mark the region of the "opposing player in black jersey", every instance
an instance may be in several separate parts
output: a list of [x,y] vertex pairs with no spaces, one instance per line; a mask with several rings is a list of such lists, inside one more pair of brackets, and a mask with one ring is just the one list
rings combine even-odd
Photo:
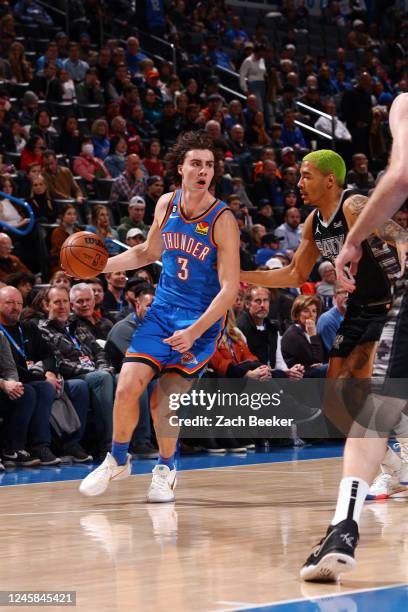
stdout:
[[[364,437],[360,434],[348,437],[344,453],[343,476],[340,484],[335,516],[318,548],[310,555],[301,571],[301,576],[306,579],[323,580],[336,580],[339,574],[354,565],[354,550],[358,541],[358,524],[364,500],[371,482],[385,453],[387,441],[386,437]],[[406,158],[408,150],[408,94],[400,94],[390,109],[389,122],[393,138],[392,150],[388,168],[376,187],[360,217],[351,230],[336,262],[338,280],[354,295],[357,285],[357,276],[353,280],[346,271],[348,264],[352,263],[350,271],[353,276],[359,270],[364,251],[364,242],[376,226],[382,225],[385,238],[394,240],[399,250],[401,263],[405,261],[407,233],[402,227],[389,224],[386,220],[402,206],[408,195],[408,175]],[[397,378],[408,379],[408,272],[405,266],[403,277],[396,281],[392,308],[385,324],[374,366],[374,373],[384,377],[388,394],[383,400],[383,412],[388,416],[392,410],[396,413],[395,422],[406,405],[406,399],[399,397],[400,387],[397,393],[393,393]],[[396,427],[401,427],[402,418]],[[390,428],[396,425],[389,421]]]
[[[367,198],[352,191],[343,189],[346,173],[345,161],[333,150],[319,150],[306,155],[302,161],[299,187],[304,204],[318,207],[306,219],[301,243],[289,265],[279,270],[245,272],[241,273],[241,280],[253,284],[276,288],[283,287],[298,287],[307,280],[317,259],[321,256],[334,263],[345,241],[349,230],[354,224],[363,208]],[[349,299],[345,318],[338,331],[330,357],[328,377],[337,379],[351,377],[370,378],[376,345],[381,333],[391,301],[391,285],[401,272],[396,251],[383,240],[380,228],[363,243],[363,253],[357,272],[355,290]],[[351,423],[351,417],[346,424],[335,423],[345,430]]]

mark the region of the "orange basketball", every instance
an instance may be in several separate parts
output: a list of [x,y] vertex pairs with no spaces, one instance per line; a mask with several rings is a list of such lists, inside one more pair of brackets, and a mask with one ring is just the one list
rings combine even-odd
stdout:
[[103,271],[106,265],[109,255],[104,243],[96,234],[86,231],[82,231],[73,234],[66,239],[61,248],[60,255],[61,268],[69,275],[75,277],[84,279],[96,276]]

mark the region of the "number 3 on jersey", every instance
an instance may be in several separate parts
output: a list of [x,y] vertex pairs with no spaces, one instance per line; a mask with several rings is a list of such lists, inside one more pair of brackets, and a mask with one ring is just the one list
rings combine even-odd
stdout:
[[177,276],[180,280],[185,281],[187,280],[189,276],[188,263],[188,258],[178,257],[177,259],[177,263],[178,263],[180,267],[177,273]]

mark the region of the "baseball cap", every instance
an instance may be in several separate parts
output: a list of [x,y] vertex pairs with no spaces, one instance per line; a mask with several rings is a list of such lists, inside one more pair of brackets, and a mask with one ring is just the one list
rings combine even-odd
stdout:
[[291,152],[295,152],[294,151],[293,147],[288,146],[283,148],[282,147],[281,155],[285,155]]
[[280,259],[276,257],[272,257],[266,261],[265,266],[272,270],[274,269],[278,269],[283,268],[283,264],[281,260]]
[[148,80],[149,79],[154,78],[159,78],[160,76],[160,75],[157,69],[152,69],[148,71],[146,76]]
[[144,198],[138,195],[136,196],[134,196],[129,202],[128,207],[141,206],[146,206],[146,204]]
[[134,238],[138,236],[142,236],[145,240],[145,234],[141,229],[137,228],[132,228],[127,232],[126,237],[126,239]]
[[163,182],[163,178],[161,176],[157,175],[153,175],[148,178],[146,183],[147,185],[147,187],[149,187],[153,184],[160,181],[161,182]]
[[67,34],[64,32],[63,31],[59,31],[55,36],[55,39],[58,40],[64,38],[69,38]]

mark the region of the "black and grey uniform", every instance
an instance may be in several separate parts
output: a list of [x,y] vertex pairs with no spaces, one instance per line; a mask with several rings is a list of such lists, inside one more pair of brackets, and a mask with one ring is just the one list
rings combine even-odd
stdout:
[[[375,235],[371,235],[362,245],[363,252],[355,279],[356,289],[349,297],[346,314],[336,336],[330,357],[347,357],[357,345],[379,341],[391,305],[393,292],[393,285],[399,277],[400,267],[396,250]],[[313,218],[313,237],[322,257],[334,263],[342,248],[349,230],[343,210],[343,205],[346,199],[358,192],[351,190],[345,190],[342,194],[337,207],[328,221],[324,222],[319,210],[315,211]]]

